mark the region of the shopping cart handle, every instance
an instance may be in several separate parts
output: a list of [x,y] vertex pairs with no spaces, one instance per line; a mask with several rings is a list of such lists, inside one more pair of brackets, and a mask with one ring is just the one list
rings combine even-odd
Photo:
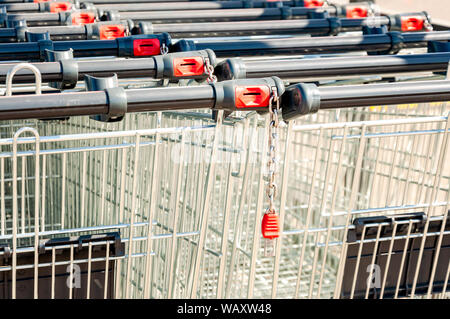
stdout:
[[267,59],[250,61],[239,58],[232,58],[220,61],[215,69],[215,74],[220,81],[225,80],[247,78],[256,78],[270,76],[277,76],[285,80],[291,79],[296,82],[302,82],[308,79],[316,80],[318,78],[333,78],[337,76],[346,76],[357,77],[363,75],[394,74],[426,71],[431,72],[446,72],[448,68],[448,64],[450,60],[450,48],[449,43],[433,43],[432,47],[436,50],[448,51],[443,53],[423,54],[409,54],[392,56],[388,55],[372,56],[330,57],[323,59]]
[[318,87],[314,84],[297,84],[288,87],[282,97],[281,105],[283,119],[286,121],[305,115],[314,113],[321,109],[333,109],[379,105],[389,105],[413,103],[424,103],[450,101],[450,81],[446,80],[440,80],[438,81],[425,81],[415,82],[372,84],[329,87]]
[[246,111],[258,111],[267,112],[270,104],[275,96],[281,96],[285,90],[282,81],[277,77],[256,79],[233,80],[198,86],[172,87],[126,90],[118,86],[116,77],[109,79],[95,79],[91,77],[87,81],[93,91],[87,92],[59,93],[35,95],[23,95],[7,96],[0,98],[0,120],[33,119],[41,119],[62,118],[71,116],[94,115],[92,116],[107,115],[102,118],[119,118],[131,112],[170,111],[184,109],[208,109],[233,111],[237,110]]
[[137,35],[117,38],[110,40],[89,40],[67,41],[52,41],[47,33],[36,33],[29,39],[37,42],[13,43],[8,43],[0,44],[0,59],[4,61],[11,60],[44,60],[45,54],[45,50],[61,51],[73,49],[75,57],[98,56],[140,57],[147,57],[162,54],[168,48],[171,42],[170,36],[166,33],[147,35]]

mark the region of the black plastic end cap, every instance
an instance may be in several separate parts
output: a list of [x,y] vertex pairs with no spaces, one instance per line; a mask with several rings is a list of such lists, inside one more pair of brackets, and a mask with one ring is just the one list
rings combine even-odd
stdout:
[[100,20],[103,21],[120,21],[120,13],[116,10],[110,10],[108,11],[104,11],[102,15],[100,16]]
[[242,79],[246,78],[246,69],[245,64],[243,60],[239,58],[231,58],[223,61],[218,64],[215,68],[215,74],[218,78],[219,81],[237,79]]
[[141,34],[154,34],[154,30],[153,25],[151,22],[141,21],[136,24],[135,24],[133,28],[130,28],[131,32],[132,35]]
[[180,40],[170,46],[170,52],[180,52],[191,51],[195,51],[197,50],[196,47],[195,42],[191,40],[186,40],[182,39],[184,40]]
[[320,109],[320,93],[317,86],[314,84],[310,84],[300,83],[287,87],[284,93],[281,98],[282,117],[284,121],[292,120],[302,116],[310,114],[315,113]]

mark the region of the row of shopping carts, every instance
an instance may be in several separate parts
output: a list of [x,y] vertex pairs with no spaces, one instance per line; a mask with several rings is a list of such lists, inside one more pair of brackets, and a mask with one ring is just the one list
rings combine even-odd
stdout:
[[450,266],[450,183],[449,118],[450,83],[447,77],[450,58],[450,31],[435,31],[427,12],[386,15],[372,2],[341,4],[318,0],[245,1],[81,0],[75,2],[0,0],[0,82],[2,86],[0,107],[0,298],[448,298]]

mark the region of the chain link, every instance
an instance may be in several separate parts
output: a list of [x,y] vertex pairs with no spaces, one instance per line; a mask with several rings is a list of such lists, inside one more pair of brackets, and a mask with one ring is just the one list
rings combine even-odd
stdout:
[[217,76],[214,75],[214,68],[210,63],[210,62],[209,58],[205,58],[205,71],[208,75],[207,82],[209,83],[213,83],[217,82]]
[[[273,88],[271,98],[269,102],[269,112],[270,116],[268,144],[269,158],[267,163],[268,173],[268,182],[266,192],[267,197],[268,195],[269,206],[265,213],[266,215],[275,215],[276,213],[274,201],[277,193],[277,186],[275,182],[277,171],[277,152],[278,136],[279,116],[278,118],[279,110],[279,98],[277,94],[277,89]],[[264,247],[264,254],[267,258],[275,255],[274,246],[275,248],[274,240],[275,238],[270,239],[266,237]],[[276,106],[274,109],[274,103]]]
[[161,46],[161,47],[160,51],[161,55],[165,55],[168,54],[169,49],[168,48],[164,42]]
[[429,17],[427,17],[424,22],[424,26],[425,30],[429,31],[433,31],[433,27],[428,18]]
[[[277,190],[277,186],[275,182],[275,179],[277,171],[277,155],[278,133],[279,119],[278,115],[279,109],[279,100],[276,89],[274,89],[273,94],[269,103],[270,122],[269,127],[269,132],[268,145],[269,149],[268,172],[268,183],[266,191],[269,201],[269,207],[267,213],[275,213],[274,203],[274,199],[276,196]],[[273,107],[274,103],[276,106],[275,110]]]

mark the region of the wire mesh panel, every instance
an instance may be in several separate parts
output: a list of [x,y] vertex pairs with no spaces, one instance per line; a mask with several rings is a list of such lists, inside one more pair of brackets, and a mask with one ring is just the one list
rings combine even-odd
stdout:
[[[250,113],[241,114],[216,124],[208,113],[188,112],[147,113],[127,116],[123,122],[104,124],[81,118],[58,121],[3,122],[0,158],[1,223],[0,228],[0,278],[7,297],[134,298],[301,297],[340,298],[381,297],[397,297],[424,295],[443,296],[448,287],[448,229],[446,225],[449,197],[448,104],[423,104],[397,107],[378,107],[341,111],[326,111],[283,126],[279,131],[277,193],[275,206],[280,215],[282,231],[276,244],[274,257],[264,257],[261,234],[261,219],[268,206],[266,193],[268,117]],[[388,264],[384,258],[379,285],[364,291],[367,260],[382,260],[377,255],[394,256],[405,244],[405,235],[414,238],[416,258],[406,272],[409,280],[400,281],[396,296]],[[25,296],[18,287],[22,269],[31,269],[27,275],[34,294]],[[67,294],[56,278],[68,279]],[[57,265],[69,266],[66,276],[56,270]],[[81,283],[76,285],[77,274],[74,265],[80,265]],[[421,212],[421,218],[393,218]],[[361,262],[350,271],[348,259]],[[378,218],[362,223],[363,232],[357,221],[369,217]],[[354,245],[364,247],[364,254],[355,253]],[[40,280],[47,266],[49,280]],[[428,272],[427,281],[422,280],[424,266]],[[94,269],[103,276],[90,276]],[[402,231],[396,235],[391,226]],[[424,282],[435,283],[424,288]],[[95,241],[85,237],[95,235]]]

